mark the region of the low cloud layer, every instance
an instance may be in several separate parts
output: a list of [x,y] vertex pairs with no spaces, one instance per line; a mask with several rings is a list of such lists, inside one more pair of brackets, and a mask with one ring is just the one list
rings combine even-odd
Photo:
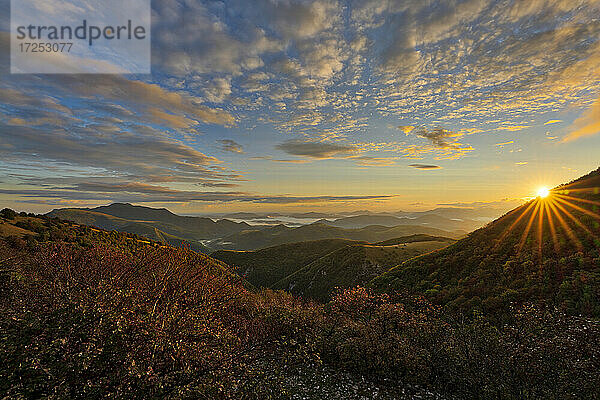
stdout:
[[346,157],[358,152],[358,148],[353,145],[349,145],[327,142],[321,142],[309,140],[289,140],[277,145],[276,148],[291,155],[308,157],[312,158],[321,159],[340,157]]
[[117,187],[101,189],[95,185],[88,188],[94,190],[73,190],[77,188],[54,189],[50,188],[41,190],[37,189],[22,189],[18,190],[0,189],[0,194],[11,195],[17,195],[26,199],[41,199],[40,201],[54,200],[53,204],[71,200],[87,203],[128,202],[145,203],[183,203],[197,202],[220,203],[236,203],[300,204],[331,202],[363,201],[368,200],[388,200],[394,197],[393,195],[371,195],[363,196],[359,195],[335,196],[301,196],[279,195],[264,195],[241,192],[205,192],[199,191],[155,190],[151,188],[133,188],[129,183],[122,186],[124,190],[115,190]]
[[409,166],[417,169],[428,170],[439,169],[443,168],[437,165],[419,164],[411,164]]

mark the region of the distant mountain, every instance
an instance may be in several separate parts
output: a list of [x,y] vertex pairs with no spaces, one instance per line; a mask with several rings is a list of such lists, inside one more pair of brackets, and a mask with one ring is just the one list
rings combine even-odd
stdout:
[[174,245],[189,244],[193,249],[205,252],[209,251],[202,243],[202,241],[218,238],[250,228],[245,222],[238,223],[227,220],[214,221],[210,218],[181,216],[172,213],[165,209],[157,209],[120,203],[116,203],[111,205],[93,208],[76,208],[56,209],[47,214],[47,215],[82,224],[98,227],[104,229],[133,233],[145,236],[151,239]]
[[361,243],[350,244],[329,253],[307,264],[272,286],[275,289],[283,289],[297,295],[322,301],[327,301],[336,287],[347,288],[365,284],[390,268],[406,260],[447,246],[454,241],[447,238],[433,237],[425,235],[413,235],[406,237],[392,239],[393,245],[383,246]]
[[334,214],[323,213],[315,212],[308,212],[304,213],[295,213],[290,215],[290,217],[302,219],[306,219],[325,218],[334,218],[337,216]]
[[241,212],[235,212],[237,213],[232,213],[223,215],[222,218],[236,219],[249,220],[256,219],[265,218],[270,215],[268,214],[263,214],[265,213],[257,214],[259,213]]
[[171,223],[186,217],[180,217],[164,208],[159,209],[141,206],[137,206],[127,203],[112,203],[114,204],[88,209],[81,209],[83,210],[97,212],[131,220],[154,221],[166,222]]
[[296,243],[284,244],[253,251],[220,250],[212,253],[211,257],[222,261],[231,266],[239,275],[244,277],[256,287],[269,287],[306,265],[325,255],[343,247],[361,242],[343,239],[323,239]]
[[483,225],[483,222],[466,219],[452,219],[431,213],[427,213],[416,217],[396,217],[392,215],[361,215],[341,218],[333,221],[323,220],[318,221],[318,222],[337,227],[352,229],[356,229],[363,228],[370,225],[378,225],[390,227],[401,225],[424,225],[448,231],[458,230],[471,231]]
[[457,240],[449,238],[448,237],[434,236],[422,234],[416,234],[414,235],[406,236],[404,237],[391,239],[376,243],[374,245],[381,246],[390,246],[403,244],[415,242],[424,242],[431,241],[452,243]]
[[201,217],[179,216],[164,208],[158,209],[141,206],[136,206],[126,203],[115,203],[108,206],[97,207],[89,210],[130,220],[160,222],[173,225],[185,230],[196,232],[204,238],[218,237],[245,229],[251,226],[243,222],[239,223],[224,219],[213,221],[211,218]]
[[471,219],[478,220],[483,219],[496,218],[511,208],[502,208],[488,207],[482,206],[484,207],[440,207],[426,211],[414,212],[406,212],[402,211],[395,214],[399,216],[417,217],[429,214],[433,214],[452,219]]
[[428,298],[453,310],[468,310],[479,308],[489,314],[504,312],[509,309],[509,304],[531,301],[554,305],[570,313],[600,317],[600,168],[582,178],[556,188],[545,198],[537,198],[517,208],[445,249],[407,261],[372,281],[372,285],[381,290],[392,290],[403,289],[425,294]]
[[259,229],[250,229],[233,234],[221,239],[208,242],[207,246],[216,249],[253,250],[282,244],[334,238],[364,241],[372,243],[408,235],[419,234],[457,238],[465,235],[467,231],[455,231],[451,232],[426,226],[408,225],[402,225],[394,227],[389,227],[378,225],[373,225],[358,229],[348,229],[331,226],[320,223],[316,223],[293,228],[282,225]]

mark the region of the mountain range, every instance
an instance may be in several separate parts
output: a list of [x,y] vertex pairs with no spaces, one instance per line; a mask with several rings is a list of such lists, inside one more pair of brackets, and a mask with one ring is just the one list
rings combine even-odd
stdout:
[[[378,214],[350,216],[293,227],[284,225],[260,226],[223,219],[215,221],[210,218],[179,216],[165,209],[155,209],[119,203],[90,209],[61,209],[52,211],[49,215],[81,224],[138,234],[153,240],[177,246],[188,244],[193,248],[207,253],[217,250],[235,250],[243,252],[216,252],[213,256],[235,266],[237,272],[257,286],[279,288],[308,297],[325,300],[335,285],[345,286],[366,283],[380,291],[406,290],[423,295],[448,309],[465,311],[477,308],[493,314],[514,304],[530,301],[541,301],[578,313],[600,316],[600,228],[599,206],[600,172],[597,170],[579,179],[551,190],[548,197],[534,199],[467,235],[468,228],[476,225],[477,220],[464,217],[470,213],[447,208],[440,211],[444,216],[428,212],[406,217]],[[417,234],[448,238],[441,241],[419,241],[419,246],[405,243],[402,238]],[[413,247],[419,247],[418,252],[411,252]],[[435,225],[450,228],[444,231]],[[392,247],[402,243],[404,248]]]
[[462,230],[448,231],[421,225],[402,225],[390,227],[379,225],[371,225],[357,229],[349,229],[332,226],[321,223],[314,223],[297,227],[288,227],[284,225],[279,225],[265,228],[245,230],[228,236],[222,239],[215,240],[205,243],[209,247],[215,249],[252,250],[283,244],[309,241],[323,239],[345,239],[372,243],[416,234],[422,234],[446,237],[455,239],[464,236],[467,232]]
[[238,251],[224,250],[213,252],[211,256],[229,265],[254,286],[286,290],[297,295],[326,302],[336,287],[345,288],[364,284],[401,262],[416,256],[442,248],[454,242],[453,239],[420,234],[397,238],[374,244],[365,242],[341,239],[326,239],[279,245],[253,251]]
[[[11,397],[90,397],[168,397],[175,393],[188,393],[191,381],[210,388],[228,378],[236,391],[226,398],[247,398],[248,388],[271,383],[276,391],[250,398],[278,398],[284,384],[290,389],[284,393],[303,393],[297,387],[320,386],[326,378],[336,382],[351,372],[350,387],[363,381],[414,382],[420,391],[414,398],[439,398],[431,390],[451,398],[520,398],[532,392],[531,398],[596,398],[598,383],[600,289],[600,169],[539,196],[459,240],[422,234],[397,235],[415,229],[440,231],[423,225],[369,226],[354,230],[317,223],[295,228],[283,226],[263,227],[178,216],[167,211],[119,204],[93,209],[59,210],[44,216],[0,210],[0,318],[2,363],[0,389]],[[197,237],[211,237],[197,231],[201,227],[217,238],[208,241],[236,240],[235,246],[251,247],[267,243],[285,242],[271,247],[245,251],[216,251],[209,256],[163,243],[177,240],[159,228]],[[85,223],[104,224],[112,229],[147,230],[147,237],[92,227]],[[219,392],[191,392],[192,397],[221,398]],[[407,394],[403,385],[399,390],[381,398],[404,398]],[[64,221],[55,215],[78,218],[79,222]],[[312,378],[299,385],[298,375]],[[223,237],[228,227],[240,230]],[[308,240],[333,234],[339,237]],[[119,384],[119,391],[106,390]]]
[[373,225],[378,225],[392,227],[401,225],[428,226],[434,228],[453,231],[461,230],[465,232],[469,232],[481,226],[483,222],[474,220],[467,219],[449,218],[435,214],[429,213],[413,217],[398,217],[391,215],[360,215],[341,218],[331,221],[326,219],[322,219],[316,222],[337,227],[351,229],[358,229]]
[[[182,216],[175,214],[164,208],[159,209],[122,203],[115,203],[110,205],[93,208],[66,208],[53,210],[47,215],[54,217],[104,229],[138,234],[173,246],[186,245],[195,250],[207,253],[218,249],[253,250],[283,244],[322,239],[341,239],[374,242],[415,234],[423,234],[455,238],[461,237],[484,222],[474,220],[462,219],[454,219],[427,212],[415,217],[397,217],[389,214],[361,215],[340,218],[332,221],[324,219],[319,222],[297,226],[258,224],[251,225],[245,222],[194,216]],[[268,216],[251,213],[238,213],[229,215],[239,219],[246,218],[250,219],[260,216],[264,218]],[[321,213],[294,214],[296,218],[311,218],[322,217],[326,215]],[[278,216],[270,213],[269,217]]]
[[250,228],[246,222],[235,222],[225,219],[214,221],[209,218],[201,217],[179,216],[163,208],[157,209],[123,203],[115,203],[110,205],[93,208],[75,208],[57,209],[50,212],[48,216],[54,217],[104,229],[138,234],[159,241],[173,245],[187,244],[193,249],[205,252],[210,251],[201,242],[229,235]]

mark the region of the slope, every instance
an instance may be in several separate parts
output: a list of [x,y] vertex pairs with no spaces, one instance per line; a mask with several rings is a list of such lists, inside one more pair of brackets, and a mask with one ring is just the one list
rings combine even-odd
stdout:
[[453,231],[458,230],[471,231],[482,226],[483,222],[467,219],[449,218],[431,213],[427,213],[416,217],[396,217],[392,215],[362,215],[340,218],[333,221],[323,220],[318,221],[327,225],[349,229],[358,229],[373,225],[380,225],[390,227],[401,225],[426,226],[447,231]]
[[342,239],[323,239],[320,240],[286,244],[275,246],[253,251],[242,251],[222,250],[212,253],[211,257],[222,261],[234,268],[238,274],[243,276],[253,285],[259,287],[269,287],[278,281],[295,272],[300,268],[333,251],[360,242]]
[[391,267],[403,261],[444,247],[454,241],[447,238],[438,238],[425,235],[419,235],[393,239],[394,245],[383,246],[361,243],[351,244],[327,254],[308,264],[289,276],[273,285],[273,289],[283,289],[297,295],[322,301],[328,301],[336,287],[347,288],[365,284]]
[[373,243],[394,238],[416,234],[423,234],[453,238],[457,238],[467,233],[463,231],[456,231],[450,232],[424,226],[402,225],[394,227],[390,227],[375,225],[369,226],[359,229],[347,229],[329,226],[321,223],[316,223],[293,228],[282,225],[261,229],[246,230],[229,236],[221,240],[210,242],[209,247],[222,249],[253,250],[282,244],[324,239],[330,239],[335,238],[362,241]]
[[579,179],[553,189],[547,197],[534,199],[443,250],[416,258],[397,266],[374,280],[371,284],[383,291],[403,289],[423,293],[434,302],[444,305],[447,309],[468,311],[477,308],[489,314],[502,314],[513,304],[533,301],[552,306],[557,306],[566,312],[599,317],[600,313],[600,180],[600,168]]
[[238,223],[227,220],[212,221],[208,218],[178,216],[165,209],[156,209],[126,204],[115,203],[109,206],[98,207],[93,209],[56,209],[47,214],[54,217],[104,229],[133,233],[172,245],[188,245],[194,250],[207,252],[210,250],[202,244],[203,240],[212,239],[250,228],[246,223]]

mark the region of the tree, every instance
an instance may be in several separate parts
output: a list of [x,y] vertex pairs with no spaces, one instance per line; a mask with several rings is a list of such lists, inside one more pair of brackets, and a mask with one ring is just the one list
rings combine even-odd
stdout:
[[13,210],[8,208],[4,208],[1,212],[0,210],[0,215],[4,218],[10,220],[14,219],[17,215],[17,213]]

